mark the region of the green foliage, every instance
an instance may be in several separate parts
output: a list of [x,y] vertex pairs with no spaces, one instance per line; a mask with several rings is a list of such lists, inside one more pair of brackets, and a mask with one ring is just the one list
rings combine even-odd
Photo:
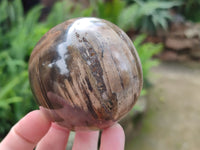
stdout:
[[30,54],[39,39],[52,27],[66,20],[66,19],[83,16],[90,16],[93,10],[90,8],[83,10],[79,5],[75,5],[69,1],[61,2],[56,3],[56,4],[49,16],[45,22],[38,22],[41,12],[42,6],[37,6],[32,9],[25,15],[22,6],[21,0],[7,1],[9,0],[3,0],[0,4],[0,76],[1,80],[0,85],[0,125],[0,138],[5,135],[12,125],[28,112],[31,110],[38,108],[35,103],[29,86],[28,75],[28,62]]
[[120,0],[114,0],[106,2],[105,2],[101,0],[99,0],[97,4],[96,11],[97,12],[95,12],[98,17],[104,19],[108,20],[114,23],[115,24],[119,23],[118,22],[118,17],[121,13],[122,11],[125,7],[125,2]]
[[182,1],[183,4],[182,7],[178,8],[180,9],[180,13],[184,15],[187,20],[190,20],[196,22],[200,22],[200,8],[199,10],[200,6],[200,0],[179,0]]
[[50,28],[51,28],[60,23],[64,21],[72,18],[83,17],[91,16],[93,12],[93,7],[92,7],[85,9],[81,8],[81,5],[75,4],[69,0],[65,1],[56,3],[53,8],[46,21],[47,26]]
[[[142,34],[143,35],[139,35],[133,42],[137,50],[142,64],[143,72],[144,85],[144,89],[146,89],[148,86],[149,85],[148,78],[150,74],[150,69],[154,66],[155,66],[160,62],[157,60],[151,58],[156,54],[157,54],[162,50],[163,46],[162,44],[147,43],[143,43],[146,37],[146,35]],[[143,91],[144,93],[142,94],[145,94],[145,91]]]
[[[77,17],[88,16],[95,14],[99,17],[112,21],[113,23],[120,24],[119,17],[127,13],[125,11],[125,5],[123,1],[119,0],[114,0],[110,2],[103,3],[102,1],[98,1],[98,7],[95,7],[95,3],[91,8],[83,9],[80,5],[72,3],[70,0],[66,0],[62,2],[57,2],[53,8],[46,20],[47,21],[41,22],[38,21],[40,17],[41,13],[42,6],[37,6],[32,9],[25,15],[22,6],[21,0],[15,0],[11,1],[7,0],[0,1],[0,76],[1,80],[0,85],[0,129],[0,138],[4,136],[15,122],[17,121],[28,112],[32,110],[37,108],[35,103],[29,86],[28,75],[28,62],[30,54],[37,42],[49,29],[58,24],[68,19]],[[150,67],[151,67],[157,63],[157,61],[149,59],[161,49],[162,45],[156,45],[149,43],[144,44],[142,43],[146,36],[139,36],[134,43],[137,49],[140,56],[142,62],[144,75],[145,85],[146,87],[146,82],[149,72]],[[124,21],[128,22],[133,15],[134,14],[127,14],[131,16],[127,16],[120,21]],[[145,94],[144,90],[141,94]],[[129,23],[129,25],[133,22]]]
[[122,11],[122,12],[119,17],[118,24],[120,27],[127,31],[127,30],[131,28],[138,29],[143,31],[147,31],[150,33],[155,33],[156,29],[161,28],[166,30],[168,27],[168,22],[171,18],[169,13],[169,9],[175,6],[178,6],[182,3],[175,1],[172,2],[152,0],[145,1],[139,0],[135,0],[133,4],[132,4]]
[[0,85],[0,115],[1,121],[0,134],[4,135],[10,127],[10,125],[14,123],[22,117],[26,113],[31,110],[36,108],[36,106],[32,99],[32,95],[30,89],[28,79],[28,65],[27,63],[30,52],[33,49],[34,45],[38,39],[34,39],[38,37],[38,33],[33,32],[33,29],[37,26],[37,22],[40,15],[41,6],[36,7],[29,12],[25,17],[22,5],[20,0],[16,0],[11,2],[6,0],[1,2],[0,7],[0,11],[3,17],[1,17],[0,22],[1,29],[0,32],[0,76],[1,80]]

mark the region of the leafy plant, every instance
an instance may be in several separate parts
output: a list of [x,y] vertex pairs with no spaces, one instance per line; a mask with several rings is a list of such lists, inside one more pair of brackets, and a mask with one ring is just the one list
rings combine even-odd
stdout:
[[143,31],[147,31],[150,33],[155,33],[156,29],[160,28],[165,29],[169,28],[168,27],[168,22],[171,18],[170,14],[169,13],[169,9],[175,6],[179,6],[181,3],[176,1],[170,2],[164,1],[150,0],[146,1],[138,0],[134,0],[135,3],[131,4],[130,6],[123,10],[119,17],[118,24],[121,27],[125,30],[127,30],[131,28],[138,29]]
[[[134,46],[135,46],[140,58],[142,66],[143,74],[143,88],[140,94],[140,96],[145,96],[147,93],[149,86],[150,88],[149,77],[151,76],[150,71],[151,68],[159,64],[159,60],[155,59],[152,59],[153,56],[157,54],[163,49],[163,45],[161,44],[156,44],[148,42],[149,43],[144,42],[146,38],[146,35],[144,34],[142,34],[138,36],[133,40]],[[130,112],[131,115],[134,115],[136,111],[137,112],[143,112],[145,108],[145,106],[137,103],[136,104]]]
[[0,85],[0,119],[1,117],[0,126],[0,138],[4,136],[7,133],[11,126],[29,111],[37,108],[35,103],[29,86],[28,75],[28,62],[30,54],[38,40],[53,26],[62,22],[66,20],[66,19],[83,16],[90,16],[92,12],[91,8],[83,10],[80,5],[75,5],[69,1],[59,2],[55,5],[49,16],[45,22],[38,22],[41,12],[42,6],[37,6],[32,9],[25,15],[22,6],[21,0],[15,0],[13,1],[5,0],[0,2],[0,76],[1,80]]
[[[97,12],[95,7],[91,7],[87,9],[84,9],[79,5],[73,3],[68,0],[61,2],[57,2],[51,12],[47,18],[43,23],[38,21],[41,14],[42,6],[37,6],[32,9],[26,14],[24,13],[22,5],[21,0],[16,0],[12,1],[6,0],[0,1],[0,76],[1,80],[0,85],[0,119],[1,117],[0,126],[0,139],[6,134],[13,124],[17,121],[29,111],[37,108],[35,103],[29,86],[28,75],[28,62],[30,54],[39,39],[52,27],[68,19],[78,17],[87,16],[91,16],[95,11],[101,17],[109,20],[115,23],[120,24],[118,16],[125,13],[125,7],[124,2],[118,0],[114,0],[110,2],[106,2],[104,6],[100,0]],[[142,62],[145,82],[145,88],[150,67],[156,64],[156,61],[149,59],[152,55],[159,51],[162,46],[160,45],[155,45],[151,43],[142,43],[146,36],[139,36],[134,42],[140,56]],[[131,19],[126,20],[124,17],[121,21],[127,21]],[[128,14],[132,17],[132,15]]]
[[95,11],[96,16],[100,18],[108,20],[116,24],[118,23],[118,17],[121,13],[122,11],[125,7],[125,2],[120,0],[114,0],[106,2],[102,1],[104,0],[99,0],[96,5],[98,5],[93,7],[98,8]]
[[[162,44],[147,43],[143,43],[146,38],[146,35],[142,34],[142,35],[137,36],[133,43],[134,43],[135,46],[139,55],[142,64],[143,74],[144,84],[144,88],[145,90],[148,86],[149,85],[148,78],[150,75],[150,69],[154,66],[158,65],[159,61],[156,59],[152,59],[153,56],[157,54],[162,50],[163,46]],[[143,92],[145,92],[144,90]]]
[[64,21],[72,18],[83,17],[88,17],[92,15],[93,11],[93,7],[90,7],[86,9],[81,8],[81,5],[77,4],[75,4],[69,0],[65,1],[56,3],[53,8],[50,14],[49,14],[47,19],[46,22],[45,22],[48,27],[51,28],[60,23]]
[[186,19],[189,20],[196,22],[200,22],[200,1],[198,0],[178,0],[180,1],[184,4],[182,6],[178,8],[181,14],[183,14]]
[[22,117],[26,113],[32,109],[36,109],[36,106],[32,100],[32,95],[30,91],[28,79],[28,67],[27,63],[30,52],[34,45],[37,39],[33,39],[38,37],[34,31],[32,30],[37,26],[37,22],[40,15],[41,6],[36,7],[29,12],[25,17],[23,10],[22,4],[20,0],[10,1],[1,1],[0,7],[0,11],[2,16],[0,20],[1,29],[0,34],[1,39],[0,40],[0,75],[1,80],[0,87],[0,116],[1,120],[0,135],[4,135],[10,127],[10,125],[14,123]]

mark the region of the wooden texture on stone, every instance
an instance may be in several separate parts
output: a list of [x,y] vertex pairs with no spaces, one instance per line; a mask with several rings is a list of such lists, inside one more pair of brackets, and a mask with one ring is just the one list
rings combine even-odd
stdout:
[[124,32],[112,23],[101,19],[93,18],[80,18],[69,20],[53,28],[43,36],[34,49],[31,55],[29,63],[29,75],[32,91],[42,111],[51,119],[61,125],[71,130],[103,129],[110,126],[121,118],[131,110],[139,95],[142,87],[142,71],[140,61],[132,42]]

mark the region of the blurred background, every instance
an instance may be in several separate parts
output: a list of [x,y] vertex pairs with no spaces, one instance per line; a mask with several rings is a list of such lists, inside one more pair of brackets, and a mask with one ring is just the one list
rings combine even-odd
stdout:
[[[102,18],[110,21],[122,28],[129,36],[132,40],[139,54],[142,63],[144,76],[144,86],[140,97],[137,103],[130,113],[120,122],[123,126],[126,134],[126,150],[198,150],[200,146],[198,134],[200,131],[200,98],[199,94],[200,84],[200,0],[95,0],[12,0],[0,0],[0,141],[3,139],[13,125],[28,112],[38,108],[31,92],[28,79],[28,62],[30,54],[37,42],[49,29],[62,22],[71,18],[92,16]],[[73,142],[73,134],[70,134],[70,140],[69,149]]]

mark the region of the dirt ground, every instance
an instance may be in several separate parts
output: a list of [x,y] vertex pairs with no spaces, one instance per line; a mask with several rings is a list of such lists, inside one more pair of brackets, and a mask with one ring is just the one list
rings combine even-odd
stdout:
[[174,63],[166,64],[162,64],[152,69],[152,75],[150,79],[154,86],[150,91],[148,98],[148,109],[143,119],[142,127],[137,136],[130,140],[126,142],[126,150],[200,150],[200,64],[194,63],[182,64]]

